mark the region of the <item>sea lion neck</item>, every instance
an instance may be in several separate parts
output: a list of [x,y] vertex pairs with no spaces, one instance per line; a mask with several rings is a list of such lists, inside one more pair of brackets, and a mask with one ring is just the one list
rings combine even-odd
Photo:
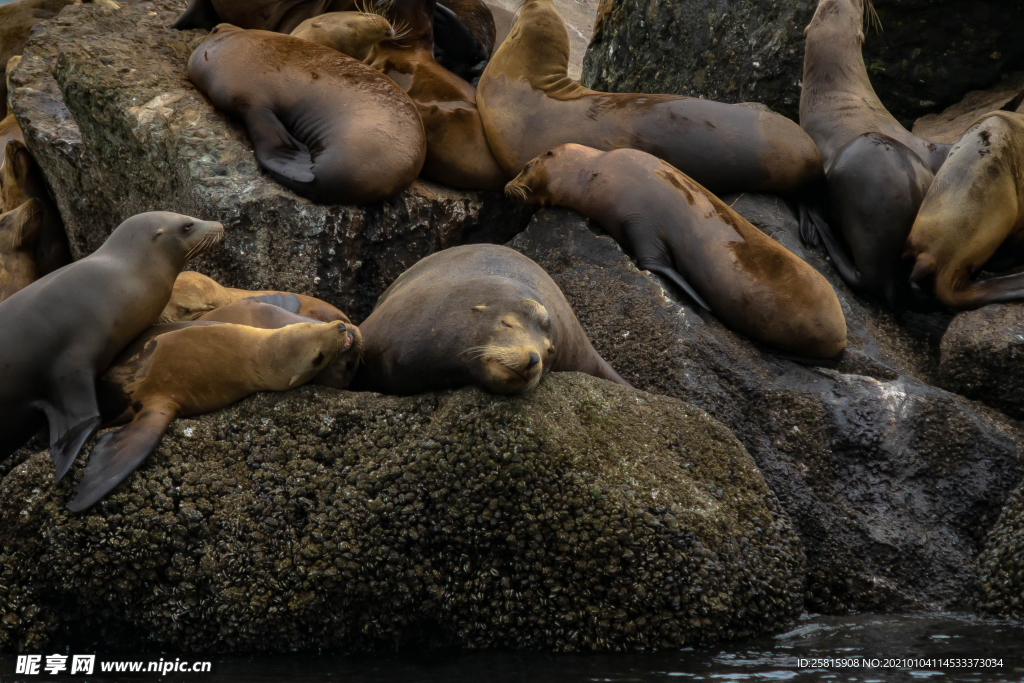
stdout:
[[568,76],[568,66],[570,54],[570,45],[566,25],[550,0],[527,0],[521,8],[519,17],[510,34],[491,60],[500,66],[500,72],[508,78],[527,81],[535,90],[542,90],[550,96],[563,97],[589,92]]
[[863,7],[854,0],[822,0],[806,30],[804,72],[802,84],[805,93],[812,92],[817,88],[827,89],[831,93],[838,91],[860,95],[881,106],[870,82],[863,58]]

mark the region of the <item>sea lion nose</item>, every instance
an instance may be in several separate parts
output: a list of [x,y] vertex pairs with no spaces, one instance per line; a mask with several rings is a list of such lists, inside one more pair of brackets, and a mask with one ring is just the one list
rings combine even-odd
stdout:
[[529,362],[527,366],[527,370],[531,369],[538,364],[541,360],[539,354],[535,352],[531,352],[529,356]]
[[394,31],[391,27],[386,30],[386,37],[390,38],[394,36]]

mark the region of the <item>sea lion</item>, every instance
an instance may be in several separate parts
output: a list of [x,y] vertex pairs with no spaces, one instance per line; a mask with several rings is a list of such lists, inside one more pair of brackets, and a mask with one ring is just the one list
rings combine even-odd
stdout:
[[488,4],[495,26],[495,38],[491,53],[492,56],[498,48],[508,36],[515,21],[515,15],[502,7],[496,5]]
[[579,371],[622,384],[627,384],[595,351],[557,285],[536,263],[508,247],[481,244],[454,247],[428,256],[409,268],[383,293],[369,317],[359,326],[363,336],[363,363],[353,383],[352,389],[403,395],[475,385],[495,394],[522,394],[534,388],[550,371]]
[[243,29],[280,32],[287,34],[296,29],[302,22],[330,11],[331,0],[189,0],[186,9],[170,27],[181,30],[200,28],[209,30],[222,23],[231,24]]
[[42,226],[43,212],[38,201],[30,199],[17,208],[0,214],[0,301],[5,300],[39,278],[34,253],[34,245]]
[[508,180],[491,151],[476,104],[476,91],[471,85],[439,64],[433,57],[433,43],[430,19],[435,9],[435,0],[393,0],[386,12],[393,25],[405,27],[404,36],[383,42],[375,48],[370,64],[386,75],[404,89],[415,104],[423,123],[427,141],[427,155],[423,170],[425,177],[450,187],[475,190],[500,190]]
[[[318,322],[313,319],[296,314],[277,305],[256,299],[244,299],[204,314],[198,320],[202,322],[223,322],[267,329],[274,329],[305,322]],[[334,321],[344,323],[354,342],[349,350],[319,372],[311,382],[337,389],[346,389],[351,383],[360,362],[362,345],[362,338],[359,329],[346,319]],[[273,297],[265,300],[274,301]]]
[[264,291],[253,291],[223,287],[213,279],[194,271],[184,271],[176,279],[171,297],[160,317],[160,322],[165,323],[195,320],[212,311],[245,299],[261,300],[303,317],[324,322],[340,321],[351,324],[350,319],[340,310],[324,301],[305,295],[270,290]]
[[468,82],[472,82],[481,75],[496,46],[496,24],[490,7],[481,0],[445,0],[436,4],[433,10],[433,56],[440,65]]
[[95,379],[130,342],[155,323],[170,296],[175,278],[188,261],[215,245],[223,235],[222,225],[171,213],[155,212],[137,215],[123,222],[96,252],[37,281],[0,303],[0,398],[0,460],[5,459],[48,422],[56,481],[63,477],[86,440],[95,432],[101,421],[95,393]]
[[816,245],[820,239],[844,281],[852,287],[904,308],[915,303],[908,281],[909,269],[901,262],[902,250],[918,208],[950,147],[915,137],[890,115],[873,90],[862,56],[863,21],[872,10],[868,0],[820,0],[813,18],[805,30],[806,44],[800,106],[800,123],[821,150],[828,190],[829,213],[838,235],[820,221],[813,231],[809,222],[801,232],[805,242]]
[[[65,6],[76,3],[80,0],[16,0],[0,6],[0,64],[7,65],[11,57],[21,54],[33,28],[38,22],[55,17]],[[5,79],[0,82],[0,109],[6,110],[8,87]]]
[[39,276],[44,276],[70,263],[72,259],[66,230],[58,208],[50,193],[41,170],[24,143],[18,140],[12,140],[7,143],[3,162],[0,166],[0,205],[5,210],[21,205],[30,199],[38,200],[42,213],[42,224],[33,249]]
[[934,294],[943,305],[961,309],[977,308],[986,304],[1024,299],[1024,273],[978,280],[970,279],[1005,244],[1012,242],[1019,252],[1024,235],[1024,114],[999,111],[982,116],[956,143],[936,175],[920,207],[905,245],[904,258],[913,266],[910,279],[915,282],[934,275]]
[[7,90],[4,94],[4,98],[0,103],[0,110],[5,111],[6,115],[0,122],[0,164],[3,163],[7,143],[13,139],[24,143],[24,135],[6,98],[6,93],[12,89],[11,76],[13,69],[21,62],[21,55],[12,57],[7,63],[6,72],[6,84]]
[[774,113],[690,97],[625,93],[602,93],[585,88],[568,77],[569,39],[564,22],[550,0],[526,0],[511,33],[492,57],[478,84],[477,103],[492,152],[510,178],[518,174],[529,160],[561,144],[575,143],[602,150],[632,147],[662,158],[715,193],[761,190],[780,192],[790,191],[822,176],[819,154],[811,139],[794,122]]
[[664,161],[641,151],[628,149],[605,152],[577,145],[562,145],[531,161],[517,178],[509,183],[507,193],[534,204],[563,206],[592,218],[637,259],[639,267],[666,276],[731,328],[784,353],[811,359],[833,359],[845,350],[847,333],[844,313],[835,292],[822,275],[776,241],[765,235],[706,189]]
[[356,12],[332,12],[306,20],[291,32],[291,36],[329,47],[360,61],[365,61],[378,43],[394,37],[395,31],[386,18],[376,13]]
[[217,411],[259,391],[284,391],[304,384],[353,346],[354,340],[344,323],[305,322],[273,330],[230,324],[159,325],[126,349],[96,383],[103,416],[112,415],[109,426],[129,423],[125,428],[103,435],[94,447],[69,509],[77,513],[93,505],[136,469],[151,454],[174,419]]
[[263,31],[249,31],[221,24],[197,48],[188,62],[188,77],[220,109],[239,116],[246,125],[259,163],[282,185],[317,202],[349,204],[377,201],[404,190],[416,179],[424,162],[427,147],[422,124],[413,102],[392,81],[375,70],[329,48],[289,36]]

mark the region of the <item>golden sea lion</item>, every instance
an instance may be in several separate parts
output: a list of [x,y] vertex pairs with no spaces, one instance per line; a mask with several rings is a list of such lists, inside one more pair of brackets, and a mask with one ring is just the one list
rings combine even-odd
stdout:
[[35,243],[42,226],[43,212],[38,201],[30,199],[17,208],[0,214],[0,302],[31,284],[39,277],[34,251]]
[[[5,91],[4,99],[0,101],[0,111],[6,111],[6,116],[0,122],[0,165],[4,161],[6,145],[9,141],[14,140],[24,143],[24,135],[7,101]],[[21,62],[21,55],[12,57],[7,63],[6,74],[7,93],[11,90],[12,84],[10,78],[14,68]]]
[[360,61],[365,61],[378,43],[394,37],[395,31],[386,18],[376,13],[356,12],[331,12],[306,20],[290,33],[291,36],[329,47]]

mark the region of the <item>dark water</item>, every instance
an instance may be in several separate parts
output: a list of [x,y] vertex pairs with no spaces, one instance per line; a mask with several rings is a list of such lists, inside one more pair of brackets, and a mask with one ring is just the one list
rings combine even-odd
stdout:
[[[903,616],[864,615],[848,617],[805,616],[787,633],[710,647],[696,647],[664,653],[639,655],[560,655],[525,652],[466,652],[432,651],[400,655],[354,656],[335,654],[211,658],[211,673],[72,676],[43,674],[32,676],[15,675],[15,656],[0,654],[0,682],[70,680],[97,683],[133,681],[216,683],[314,683],[338,681],[348,683],[530,683],[742,681],[823,681],[877,683],[896,681],[1024,681],[1024,623],[988,620],[958,613]],[[121,659],[174,661],[174,654],[99,654],[97,662]],[[800,660],[817,658],[843,659],[862,666],[846,668],[803,665]],[[995,667],[967,666],[954,666],[958,658],[995,659]],[[909,666],[903,661],[886,667],[885,659],[934,660]],[[873,668],[864,668],[874,658],[881,660]]]

